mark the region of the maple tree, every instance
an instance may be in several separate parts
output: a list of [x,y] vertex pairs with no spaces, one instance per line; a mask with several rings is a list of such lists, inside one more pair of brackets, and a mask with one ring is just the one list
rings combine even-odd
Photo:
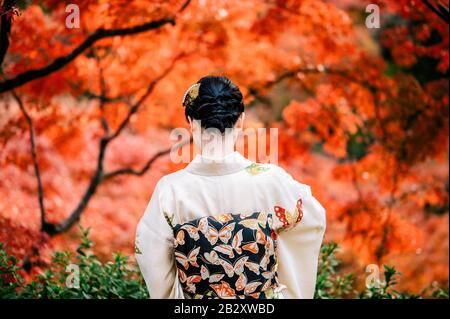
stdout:
[[[311,185],[314,193],[327,209],[328,223],[327,238],[343,243],[343,255],[347,265],[363,271],[366,264],[388,262],[404,272],[406,289],[418,290],[433,281],[448,282],[448,29],[448,2],[371,0],[381,8],[381,29],[368,29],[364,26],[366,1],[316,1],[312,0],[266,1],[134,1],[79,0],[80,28],[68,29],[65,24],[67,5],[74,1],[20,1],[2,0],[0,15],[0,168],[0,240],[34,271],[48,262],[53,248],[72,246],[73,226],[79,222],[90,227],[99,253],[105,255],[118,249],[131,253],[135,226],[159,177],[182,167],[165,156],[170,152],[169,129],[187,126],[180,103],[184,89],[207,73],[224,73],[239,85],[244,94],[247,107],[247,127],[267,126],[279,128],[279,161],[297,180]],[[420,269],[426,261],[430,272]]]

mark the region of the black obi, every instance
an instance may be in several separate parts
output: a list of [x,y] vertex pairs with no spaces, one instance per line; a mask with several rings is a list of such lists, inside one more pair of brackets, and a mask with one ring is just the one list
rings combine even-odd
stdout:
[[204,217],[174,226],[176,266],[178,270],[178,276],[186,296],[192,298],[272,298],[274,289],[278,286],[277,281],[276,234],[272,227],[272,214],[254,212],[250,214],[226,214]]

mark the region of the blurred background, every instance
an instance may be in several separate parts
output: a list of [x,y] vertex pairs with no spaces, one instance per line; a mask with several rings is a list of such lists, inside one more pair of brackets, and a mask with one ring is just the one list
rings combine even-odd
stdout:
[[448,125],[449,60],[448,41],[448,1],[357,0],[272,0],[196,0],[190,1],[114,0],[0,0],[0,240],[8,252],[17,256],[30,276],[47,268],[54,250],[75,248],[78,243],[78,225],[90,227],[96,253],[107,260],[113,251],[133,255],[135,228],[159,178],[184,166],[172,163],[168,154],[171,144],[169,133],[174,128],[187,127],[181,102],[185,90],[206,74],[225,74],[239,85],[246,99],[246,127],[279,128],[278,163],[302,183],[311,185],[313,193],[327,210],[327,230],[324,241],[339,243],[340,272],[354,272],[359,286],[364,285],[366,265],[392,265],[402,273],[398,288],[417,294],[432,284],[448,289],[449,238]]

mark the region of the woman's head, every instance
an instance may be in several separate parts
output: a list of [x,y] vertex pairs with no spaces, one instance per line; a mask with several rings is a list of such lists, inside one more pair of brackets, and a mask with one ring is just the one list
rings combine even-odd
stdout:
[[207,129],[216,129],[223,134],[227,128],[234,128],[244,111],[243,97],[238,87],[225,76],[205,76],[188,89],[183,100],[183,105],[185,108],[185,114],[186,118],[192,125],[193,120],[199,121],[202,128]]

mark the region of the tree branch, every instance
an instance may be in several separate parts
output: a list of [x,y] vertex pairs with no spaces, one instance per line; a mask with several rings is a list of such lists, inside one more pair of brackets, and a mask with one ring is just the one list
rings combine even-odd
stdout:
[[189,0],[185,1],[185,2],[178,11],[178,13],[181,13],[186,9],[190,2],[190,0]]
[[14,9],[15,1],[13,0],[5,0],[0,8],[0,69],[6,55],[10,43],[9,39],[11,30],[12,22],[12,15],[8,14]]
[[[0,83],[0,93],[3,93],[23,85],[36,79],[44,77],[63,68],[96,42],[107,37],[134,35],[151,30],[157,29],[167,24],[175,25],[176,14],[175,16],[164,18],[139,25],[131,27],[114,29],[98,29],[90,35],[80,44],[68,54],[55,59],[55,60],[46,66],[41,68],[26,71],[15,76],[14,78],[6,80]],[[177,14],[181,13],[186,8],[191,0],[187,0],[183,5]]]
[[105,173],[102,181],[105,181],[117,176],[122,175],[128,174],[132,175],[141,176],[145,174],[151,167],[154,162],[160,157],[168,154],[174,149],[180,148],[192,142],[192,138],[188,140],[183,142],[182,142],[177,145],[158,152],[151,157],[141,169],[137,170],[130,167],[118,169],[108,173]]
[[46,222],[45,217],[44,194],[43,186],[37,156],[35,138],[34,127],[32,119],[25,107],[22,100],[16,93],[17,92],[12,91],[12,94],[17,103],[18,103],[19,107],[27,122],[29,130],[30,144],[32,158],[34,169],[35,175],[37,180],[38,196],[40,210],[41,222],[41,230],[43,230],[45,226]]
[[[320,73],[330,73],[331,70],[326,68],[310,67],[302,67],[294,69],[285,71],[281,73],[273,80],[269,81],[265,83],[260,87],[263,89],[268,89],[272,87],[286,79],[295,77],[299,73],[307,73],[311,74]],[[271,104],[269,99],[262,95],[259,89],[255,87],[248,87],[248,94],[244,97],[246,98],[251,95],[262,102],[266,104]]]
[[96,99],[100,101],[100,102],[104,104],[109,103],[123,102],[125,101],[124,97],[121,96],[113,97],[101,94],[102,95],[99,95],[90,91],[85,91],[82,95],[82,96],[87,98],[88,99]]
[[99,86],[100,90],[99,107],[101,115],[101,124],[103,128],[105,134],[109,134],[110,130],[109,124],[105,116],[104,115],[104,110],[107,99],[106,100],[107,92],[107,87],[104,75],[104,72],[102,64],[100,59],[95,48],[93,48],[92,51],[95,58],[98,70],[99,76]]
[[135,114],[143,103],[153,91],[156,84],[168,74],[173,69],[175,65],[178,60],[185,56],[184,53],[177,56],[172,62],[170,66],[163,71],[163,73],[150,82],[145,92],[139,99],[135,104],[131,105],[129,111],[123,121],[119,125],[116,131],[111,135],[107,137],[108,142],[109,142],[119,136],[123,130],[129,122],[133,114]]
[[106,148],[108,144],[107,139],[101,137],[99,145],[99,152],[96,169],[92,177],[88,187],[85,192],[78,205],[69,216],[68,218],[58,224],[48,223],[46,222],[42,230],[50,235],[55,235],[66,231],[71,228],[72,225],[78,221],[82,213],[86,207],[91,198],[95,193],[101,181],[103,172],[104,159]]
[[174,18],[166,18],[149,22],[145,24],[133,27],[120,29],[113,29],[107,30],[103,29],[99,29],[86,38],[83,42],[67,55],[58,58],[46,66],[41,68],[27,71],[18,75],[13,78],[0,83],[0,93],[2,93],[23,85],[31,81],[48,75],[62,68],[73,60],[96,42],[107,37],[131,35],[158,28],[169,23],[173,25],[175,22]]
[[[99,151],[96,168],[87,188],[78,205],[66,219],[61,222],[56,224],[45,222],[42,230],[50,235],[55,235],[69,230],[80,218],[87,205],[101,183],[106,180],[104,177],[104,159],[109,143],[119,136],[128,124],[132,115],[137,112],[139,108],[151,93],[158,82],[168,75],[173,68],[175,64],[185,54],[179,54],[172,62],[169,67],[153,80],[149,84],[145,92],[134,105],[131,106],[129,112],[116,131],[111,135],[106,134],[100,139],[99,146]],[[152,162],[148,163],[148,169],[156,158]],[[115,173],[115,175],[119,175],[123,173]],[[159,155],[161,156],[167,154],[167,153]]]
[[450,23],[449,10],[449,8],[445,8],[443,5],[439,4],[438,5],[439,10],[434,6],[427,0],[422,0],[423,3],[434,13],[440,18],[448,24]]

